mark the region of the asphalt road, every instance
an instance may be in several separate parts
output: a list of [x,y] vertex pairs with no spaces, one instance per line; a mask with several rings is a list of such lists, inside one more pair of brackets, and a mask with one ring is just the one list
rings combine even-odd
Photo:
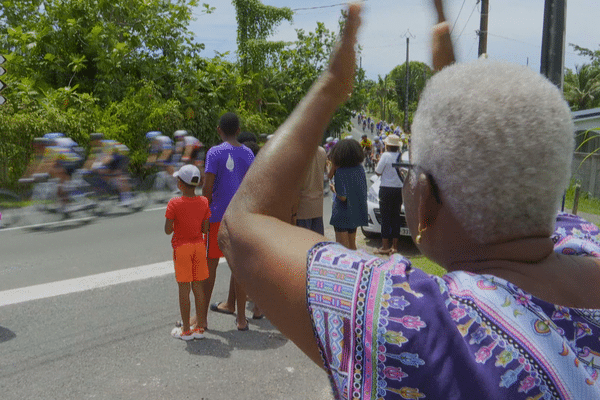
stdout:
[[[242,399],[331,399],[326,375],[266,320],[250,320],[250,332],[237,332],[234,316],[209,313],[209,331],[204,340],[188,342],[172,339],[169,334],[178,316],[177,288],[172,273],[53,297],[49,283],[82,277],[95,277],[99,274],[126,274],[133,267],[171,261],[170,239],[163,233],[164,207],[143,212],[100,219],[83,225],[75,221],[36,230],[18,229],[0,231],[0,389],[2,399],[38,398],[43,399],[163,399],[167,398]],[[219,266],[213,300],[226,299],[230,274],[228,267],[224,264]],[[15,292],[44,296],[47,290],[50,297],[6,305],[1,302]]]
[[[215,313],[209,315],[209,329],[204,340],[185,342],[170,338],[170,332],[179,316],[176,284],[172,272],[170,240],[163,232],[165,206],[155,205],[135,214],[116,210],[109,216],[89,221],[71,220],[32,229],[24,226],[0,231],[0,397],[7,400],[29,398],[52,399],[168,399],[172,398],[221,399],[332,399],[326,375],[266,320],[250,320],[250,332],[237,332],[234,316]],[[224,300],[227,295],[230,271],[224,262],[218,269],[213,301]],[[327,195],[324,206],[326,236],[332,241],[335,235],[328,223],[331,210],[331,198]],[[380,245],[378,240],[367,240],[359,233],[357,240],[359,247],[368,250]],[[140,279],[137,270],[155,271],[147,265],[157,266],[160,273],[152,272]],[[362,132],[354,129],[353,135],[358,138]],[[246,314],[251,317],[250,304]]]

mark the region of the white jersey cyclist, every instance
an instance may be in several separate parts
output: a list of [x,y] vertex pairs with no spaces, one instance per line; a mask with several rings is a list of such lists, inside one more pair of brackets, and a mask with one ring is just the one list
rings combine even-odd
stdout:
[[160,135],[153,138],[151,144],[150,153],[161,153],[164,151],[174,150],[174,145],[172,139],[164,135]]

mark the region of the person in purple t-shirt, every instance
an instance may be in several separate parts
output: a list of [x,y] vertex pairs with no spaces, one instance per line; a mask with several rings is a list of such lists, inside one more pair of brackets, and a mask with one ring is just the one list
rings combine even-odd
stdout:
[[[207,259],[209,271],[209,278],[203,281],[204,302],[205,308],[201,315],[204,321],[197,321],[200,326],[206,327],[208,306],[214,285],[216,270],[219,260],[223,255],[216,240],[221,220],[225,211],[254,159],[254,155],[250,149],[238,142],[236,138],[240,131],[240,123],[237,115],[230,112],[223,115],[220,119],[217,130],[224,143],[213,147],[206,153],[205,176],[203,188],[203,194],[209,201],[211,212],[209,232],[207,247]],[[246,295],[242,287],[236,284],[232,275],[228,302],[211,304],[211,310],[228,314],[233,314],[237,304],[237,329],[242,330],[248,330],[248,322],[245,316]]]

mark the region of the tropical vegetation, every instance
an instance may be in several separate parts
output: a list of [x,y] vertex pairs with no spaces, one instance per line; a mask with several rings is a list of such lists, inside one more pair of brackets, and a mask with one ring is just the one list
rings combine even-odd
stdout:
[[[49,132],[63,132],[85,147],[89,146],[89,134],[102,131],[108,138],[120,141],[131,148],[131,171],[139,173],[146,156],[145,132],[156,129],[170,135],[175,129],[186,129],[209,146],[219,141],[214,128],[221,113],[234,110],[242,117],[243,129],[257,133],[272,133],[285,119],[304,95],[325,66],[343,20],[334,31],[317,22],[314,31],[297,30],[297,39],[291,42],[276,42],[269,39],[281,23],[293,19],[293,10],[264,5],[260,0],[232,0],[237,16],[237,59],[232,63],[224,53],[208,58],[202,53],[204,47],[188,28],[199,8],[203,11],[199,18],[210,18],[215,8],[196,0],[0,0],[0,52],[6,59],[7,74],[1,77],[8,87],[1,94],[8,101],[0,107],[0,187],[14,187],[30,159],[32,139]],[[372,116],[400,124],[404,121],[404,66],[399,66],[377,82],[365,79],[365,71],[358,68],[354,94],[345,106],[338,110],[324,136],[337,135],[348,129],[352,110],[365,110]],[[415,108],[420,91],[431,70],[423,63],[410,62],[411,78],[409,89],[409,121]]]

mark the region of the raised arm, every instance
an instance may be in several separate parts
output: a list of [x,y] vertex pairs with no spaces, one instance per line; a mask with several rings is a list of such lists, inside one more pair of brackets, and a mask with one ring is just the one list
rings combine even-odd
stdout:
[[307,253],[312,246],[326,239],[312,231],[290,225],[291,207],[299,195],[301,180],[289,178],[299,176],[307,167],[335,110],[348,99],[353,87],[356,59],[355,51],[356,35],[360,22],[360,6],[352,3],[349,7],[345,28],[341,39],[334,51],[328,68],[315,83],[287,120],[277,131],[275,135],[260,152],[230,204],[223,218],[219,238],[219,243],[236,278],[280,331],[294,342],[317,364],[322,365],[307,309],[306,294],[306,275]]
[[446,22],[443,9],[443,0],[433,0],[436,10],[438,23],[433,27],[432,48],[432,54],[434,71],[438,71],[455,62],[455,58],[450,33],[450,25]]

